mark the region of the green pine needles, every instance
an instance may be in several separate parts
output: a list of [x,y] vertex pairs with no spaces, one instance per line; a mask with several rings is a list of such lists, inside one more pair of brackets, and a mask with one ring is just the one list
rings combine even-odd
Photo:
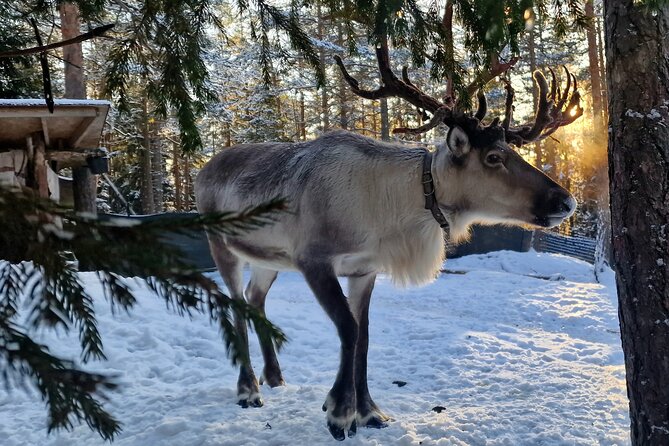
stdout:
[[253,308],[224,294],[213,280],[186,264],[180,251],[162,240],[166,231],[192,236],[202,230],[227,234],[238,234],[273,222],[277,213],[285,211],[285,202],[277,200],[237,213],[222,213],[128,224],[128,220],[106,221],[66,210],[47,200],[39,199],[27,193],[0,187],[0,268],[0,373],[8,389],[28,382],[39,391],[48,408],[48,429],[71,429],[75,422],[84,422],[106,440],[111,440],[120,430],[120,423],[99,403],[105,392],[117,387],[114,377],[87,372],[74,362],[51,354],[48,347],[32,340],[30,333],[40,329],[77,330],[82,362],[105,359],[102,339],[97,327],[94,302],[100,306],[102,296],[94,296],[84,287],[73,258],[97,275],[105,299],[112,308],[130,312],[136,303],[131,281],[142,282],[173,310],[183,315],[204,311],[218,327],[233,363],[248,361],[246,350],[241,345],[232,320],[235,315],[249,321],[260,335],[269,337],[279,348],[285,340],[283,333]]

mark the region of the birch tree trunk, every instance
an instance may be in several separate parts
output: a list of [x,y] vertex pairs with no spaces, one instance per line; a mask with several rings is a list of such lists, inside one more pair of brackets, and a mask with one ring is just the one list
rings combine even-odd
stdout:
[[669,159],[669,57],[669,5],[654,10],[634,0],[605,0],[605,34],[609,100],[609,166],[613,248],[619,304],[620,328],[626,368],[628,397],[630,401],[631,439],[633,445],[666,446],[669,442]]

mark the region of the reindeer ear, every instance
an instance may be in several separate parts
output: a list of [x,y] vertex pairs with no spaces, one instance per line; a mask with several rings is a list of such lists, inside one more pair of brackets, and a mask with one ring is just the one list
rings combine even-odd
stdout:
[[470,148],[470,144],[469,139],[467,135],[462,128],[458,126],[454,126],[449,129],[447,136],[447,144],[450,150],[455,157],[461,157],[465,155],[469,152]]

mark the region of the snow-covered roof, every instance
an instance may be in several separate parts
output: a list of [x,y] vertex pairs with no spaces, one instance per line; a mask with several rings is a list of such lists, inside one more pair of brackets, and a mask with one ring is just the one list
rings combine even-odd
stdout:
[[44,99],[6,99],[0,98],[0,149],[11,149],[24,148],[27,137],[36,132],[42,132],[48,149],[71,151],[83,151],[87,149],[97,148],[102,131],[111,103],[105,100],[79,99],[55,99],[54,113],[50,113]]
[[[111,103],[106,100],[84,99],[54,99],[55,106],[95,106],[97,107],[102,106],[111,107]],[[45,99],[10,99],[0,98],[0,107],[39,107],[41,106],[46,107]]]

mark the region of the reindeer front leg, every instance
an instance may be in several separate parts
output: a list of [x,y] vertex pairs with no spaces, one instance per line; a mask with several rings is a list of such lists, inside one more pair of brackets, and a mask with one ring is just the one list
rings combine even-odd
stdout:
[[348,281],[349,287],[349,305],[359,327],[355,358],[355,379],[357,403],[357,425],[373,428],[380,428],[387,427],[387,422],[390,418],[381,411],[370,396],[367,381],[368,330],[369,320],[369,307],[376,276],[375,272],[361,277],[350,277]]
[[300,268],[308,284],[314,293],[318,301],[335,325],[338,332],[341,344],[341,354],[339,371],[332,388],[329,392],[322,410],[327,411],[327,422],[328,428],[333,437],[338,440],[344,440],[347,432],[349,437],[354,436],[357,428],[356,421],[356,395],[354,371],[355,349],[358,336],[358,324],[353,316],[333,269],[331,264],[325,262],[321,263],[307,261],[300,264]]

